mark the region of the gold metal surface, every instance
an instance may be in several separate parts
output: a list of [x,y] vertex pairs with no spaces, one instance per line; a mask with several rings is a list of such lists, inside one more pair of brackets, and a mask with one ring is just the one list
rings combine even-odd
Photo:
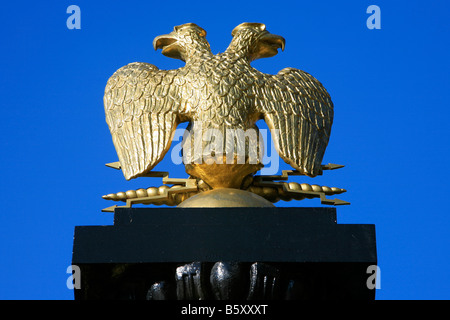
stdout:
[[217,55],[212,54],[203,29],[192,23],[176,27],[172,33],[155,38],[155,49],[162,48],[162,53],[170,57],[181,59],[186,62],[185,66],[176,70],[161,70],[152,64],[135,62],[123,67],[113,74],[106,85],[104,99],[106,119],[110,129],[122,169],[126,179],[139,177],[151,170],[164,156],[170,146],[174,131],[179,123],[187,121],[200,121],[204,131],[213,128],[222,131],[229,129],[256,129],[255,122],[263,117],[270,128],[279,130],[280,134],[275,142],[280,156],[297,170],[309,176],[315,176],[321,173],[321,163],[330,134],[333,117],[333,104],[326,90],[314,77],[303,71],[292,68],[285,68],[276,75],[265,74],[249,65],[252,60],[275,55],[279,48],[284,48],[284,38],[268,33],[263,24],[253,23],[243,23],[233,30],[233,39],[225,52]]
[[177,206],[182,208],[193,207],[275,207],[272,203],[264,198],[251,192],[233,188],[219,188],[197,194],[182,202]]
[[[105,195],[102,197],[107,200],[122,201],[127,203],[121,208],[128,208],[135,204],[148,204],[174,206],[185,206],[180,204],[196,195],[195,207],[203,202],[198,199],[205,199],[207,198],[197,197],[197,195],[216,190],[230,189],[228,188],[221,188],[213,189],[202,180],[194,179],[178,179],[168,178],[167,172],[152,172],[153,177],[163,177],[162,181],[165,185],[158,187],[152,187],[145,189],[131,190]],[[302,175],[299,171],[283,170],[282,175],[266,176],[257,176],[251,179],[251,180],[244,189],[245,193],[239,193],[236,200],[250,193],[263,198],[267,201],[274,203],[281,200],[285,201],[317,198],[321,199],[322,204],[333,205],[346,205],[351,203],[337,199],[327,199],[326,196],[344,193],[346,189],[293,182],[280,182],[288,179],[289,175]],[[225,199],[223,192],[212,193],[212,195],[209,199],[215,199],[207,205],[204,201],[205,206],[211,206],[211,203],[218,204],[218,199]],[[227,193],[226,200],[223,204],[229,206],[231,202],[241,207],[229,198],[230,193]],[[112,206],[101,210],[105,212],[112,212],[119,206]],[[323,167],[336,169],[343,166],[329,164]],[[255,204],[251,198],[248,203],[241,198],[242,206],[246,206],[250,203]],[[189,201],[187,205],[193,206],[195,202]],[[237,193],[240,189],[233,188]]]
[[248,176],[253,174],[262,168],[263,164],[237,164],[239,163],[227,164],[224,159],[222,164],[218,164],[214,163],[210,164],[186,164],[185,166],[186,172],[192,176],[199,178],[212,188],[235,188],[240,189],[243,185],[243,180]]
[[[273,75],[263,73],[252,67],[251,61],[276,55],[279,49],[284,50],[285,41],[283,37],[269,33],[263,23],[241,23],[232,32],[232,40],[226,51],[213,56],[204,29],[192,23],[174,27],[171,33],[156,37],[153,43],[155,50],[161,49],[163,55],[184,61],[185,65],[177,70],[162,70],[149,63],[137,62],[131,63],[117,70],[108,80],[104,96],[105,116],[119,160],[106,166],[121,170],[127,180],[139,177],[154,176],[151,171],[163,158],[170,147],[175,130],[180,123],[189,121],[188,130],[195,128],[195,123],[201,123],[201,131],[191,135],[189,139],[194,139],[197,133],[202,137],[209,130],[214,130],[222,134],[223,138],[219,146],[223,150],[232,145],[232,153],[223,155],[223,163],[210,163],[206,161],[184,162],[186,171],[191,179],[172,180],[173,187],[141,189],[107,195],[105,199],[126,202],[125,208],[135,203],[144,203],[175,205],[197,193],[212,189],[227,188],[245,189],[272,201],[320,197],[323,204],[349,204],[338,199],[326,200],[325,195],[345,192],[344,189],[323,187],[276,181],[285,180],[285,176],[252,177],[263,166],[259,143],[255,157],[249,156],[248,149],[253,145],[247,140],[227,139],[228,130],[254,131],[259,135],[256,123],[259,119],[264,119],[270,129],[278,134],[272,136],[277,151],[281,158],[295,169],[296,174],[313,177],[322,174],[322,170],[333,170],[341,166],[321,164],[329,140],[333,118],[333,104],[328,93],[319,81],[306,72],[292,68],[286,68]],[[200,138],[201,151],[207,149],[209,141]],[[194,154],[193,158],[202,160],[204,155]],[[243,159],[237,150],[245,150]],[[163,182],[169,184],[168,175]],[[192,140],[194,146],[200,142]]]
[[[122,208],[129,208],[134,204],[141,204],[170,205],[168,206],[177,205],[194,194],[198,193],[199,188],[198,188],[196,179],[185,179],[169,178],[167,172],[158,172],[152,176],[163,176],[162,180],[165,185],[158,187],[151,187],[146,189],[130,190],[125,192],[121,192],[113,194],[104,195],[103,198],[107,200],[120,201],[126,202],[125,206],[119,206]],[[101,210],[104,212],[113,212],[118,206],[115,205]],[[167,186],[169,185],[174,185],[171,187]]]
[[[306,198],[310,199],[316,197],[320,198],[322,204],[335,205],[348,205],[351,203],[338,199],[330,199],[326,198],[326,195],[340,194],[346,192],[346,190],[340,188],[315,185],[305,184],[307,183],[300,184],[293,182],[288,183],[284,182],[280,182],[277,180],[288,180],[288,175],[304,175],[300,171],[284,170],[280,176],[259,176],[255,177],[249,191],[251,191],[257,194],[266,193],[266,198],[272,202],[276,202],[279,200],[289,201],[293,199],[298,200],[302,200]],[[332,170],[344,167],[340,165],[329,164],[321,167],[325,170]]]

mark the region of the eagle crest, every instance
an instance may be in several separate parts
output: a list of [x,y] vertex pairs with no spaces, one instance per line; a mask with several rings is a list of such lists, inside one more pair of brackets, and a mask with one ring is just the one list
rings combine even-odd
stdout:
[[[181,122],[190,122],[190,128],[194,122],[202,123],[202,130],[213,129],[223,133],[228,129],[257,130],[256,121],[263,118],[271,130],[278,130],[279,134],[273,137],[277,151],[282,159],[302,174],[314,177],[322,173],[322,160],[329,140],[333,117],[333,104],[329,95],[321,83],[308,73],[294,68],[286,68],[274,75],[262,73],[251,66],[251,61],[276,55],[279,49],[284,50],[285,40],[280,36],[269,33],[262,23],[242,23],[232,31],[233,39],[225,52],[213,56],[204,30],[194,23],[178,26],[169,34],[156,37],[153,43],[155,49],[162,49],[162,53],[169,57],[184,60],[185,66],[175,70],[161,70],[152,64],[137,62],[126,65],[115,72],[107,82],[104,97],[104,103],[106,118],[124,175],[127,180],[148,174],[169,150],[175,130]],[[262,167],[262,160],[259,155],[246,174],[253,174]],[[237,144],[246,142],[232,141]],[[230,143],[224,139],[223,144]]]

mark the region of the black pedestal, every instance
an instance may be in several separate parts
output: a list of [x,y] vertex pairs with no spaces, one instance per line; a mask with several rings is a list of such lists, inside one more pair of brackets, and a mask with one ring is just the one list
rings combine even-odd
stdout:
[[336,224],[336,208],[135,208],[131,209],[115,209],[114,226],[79,226],[75,228],[72,264],[81,267],[81,289],[75,290],[75,299],[269,299],[375,299],[375,290],[367,288],[368,267],[377,264],[375,233],[375,225]]

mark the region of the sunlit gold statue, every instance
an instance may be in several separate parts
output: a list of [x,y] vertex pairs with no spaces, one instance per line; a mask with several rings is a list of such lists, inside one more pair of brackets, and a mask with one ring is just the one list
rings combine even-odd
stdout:
[[[213,56],[204,29],[192,23],[178,26],[169,34],[156,37],[153,43],[155,49],[162,49],[163,55],[185,61],[185,66],[175,70],[161,70],[151,64],[138,62],[129,64],[116,71],[107,82],[104,98],[105,115],[120,162],[107,164],[122,171],[126,179],[159,175],[151,171],[163,158],[169,149],[178,123],[189,122],[187,131],[193,133],[188,135],[183,148],[185,171],[190,175],[190,179],[169,179],[167,173],[159,173],[163,178],[164,187],[133,190],[106,195],[105,199],[126,202],[128,207],[135,203],[153,204],[205,206],[226,205],[226,199],[243,197],[249,201],[243,205],[266,205],[270,202],[318,197],[326,204],[349,204],[343,200],[327,199],[325,195],[343,193],[344,189],[305,184],[279,182],[275,180],[287,180],[288,175],[304,175],[312,177],[322,174],[322,170],[336,169],[343,166],[321,163],[329,140],[333,118],[333,104],[329,95],[321,83],[308,73],[294,68],[285,68],[275,75],[265,74],[252,67],[251,61],[276,55],[279,49],[284,50],[285,41],[283,37],[269,33],[263,23],[242,23],[232,31],[233,39],[225,52]],[[281,158],[296,170],[284,171],[281,176],[254,176],[263,167],[260,137],[255,123],[263,118],[271,130],[275,146]],[[207,194],[212,192],[218,201],[203,200],[196,202],[190,198],[198,194]],[[231,201],[230,206],[241,204],[242,200]],[[103,211],[113,211],[114,206]],[[235,133],[247,133],[242,136]]]

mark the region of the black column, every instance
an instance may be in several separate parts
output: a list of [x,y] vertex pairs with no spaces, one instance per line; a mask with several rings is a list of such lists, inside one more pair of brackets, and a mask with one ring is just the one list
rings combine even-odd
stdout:
[[75,231],[72,264],[79,266],[81,271],[81,289],[75,290],[75,299],[232,299],[375,299],[375,290],[367,288],[367,267],[377,264],[375,233],[375,225],[347,224],[336,224],[336,208],[146,208],[116,209],[113,226],[76,226]]

